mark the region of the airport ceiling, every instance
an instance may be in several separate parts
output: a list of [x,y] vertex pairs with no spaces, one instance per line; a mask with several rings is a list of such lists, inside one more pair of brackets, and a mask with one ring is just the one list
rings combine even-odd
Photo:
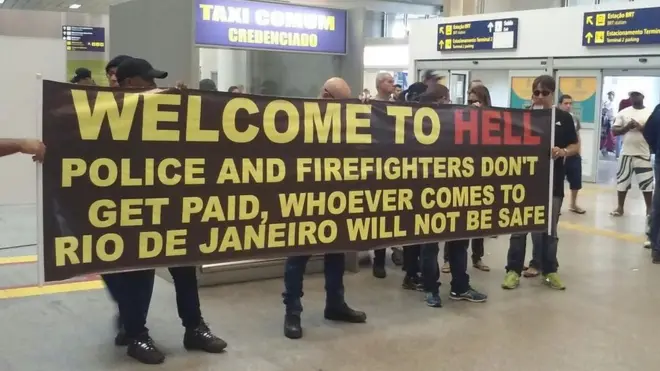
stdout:
[[[85,13],[107,13],[110,5],[124,2],[130,0],[4,0],[0,0],[0,8],[5,9],[38,10],[63,12],[70,11],[75,11]],[[404,3],[424,5],[438,5],[442,2],[439,0],[387,0],[384,2],[397,3]],[[296,0],[290,1],[276,1],[274,2],[292,3],[296,3]],[[70,7],[75,4],[80,5],[80,7],[72,10]],[[315,2],[312,0],[303,1],[309,4]],[[366,0],[355,0],[357,2],[368,1]],[[327,4],[327,1],[320,1],[318,2]]]

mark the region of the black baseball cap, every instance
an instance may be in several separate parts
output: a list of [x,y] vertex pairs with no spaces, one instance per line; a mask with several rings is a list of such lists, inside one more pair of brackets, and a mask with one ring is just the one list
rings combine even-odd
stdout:
[[123,61],[117,66],[116,77],[119,83],[127,78],[136,77],[141,77],[147,79],[163,79],[169,76],[167,72],[154,69],[152,65],[146,60],[138,58],[128,58]]

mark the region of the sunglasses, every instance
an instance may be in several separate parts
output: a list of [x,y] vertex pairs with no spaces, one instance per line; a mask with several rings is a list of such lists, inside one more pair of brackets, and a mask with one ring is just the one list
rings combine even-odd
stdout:
[[540,96],[546,97],[550,95],[551,93],[550,91],[546,90],[534,90],[533,93],[533,95],[537,97]]

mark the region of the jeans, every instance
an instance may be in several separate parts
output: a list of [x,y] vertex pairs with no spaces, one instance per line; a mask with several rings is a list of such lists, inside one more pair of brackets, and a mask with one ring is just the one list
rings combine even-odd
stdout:
[[411,245],[403,247],[403,268],[406,272],[406,276],[411,277],[417,277],[420,272],[420,259],[421,245]]
[[[530,260],[529,267],[541,271],[541,251],[542,239],[543,233],[532,233],[532,259]],[[523,242],[526,244],[526,234]]]
[[[557,227],[563,199],[563,197],[553,197],[552,212],[550,221],[551,231],[549,235],[546,231],[532,233],[532,237],[533,241],[538,241],[538,261],[539,267],[534,266],[534,268],[540,269],[544,275],[556,273],[558,268],[557,253],[558,238],[557,235]],[[513,271],[520,275],[522,274],[526,251],[526,243],[527,233],[511,234],[506,267],[507,272]]]
[[[285,286],[285,291],[282,295],[284,300],[286,314],[295,315],[300,315],[303,311],[301,300],[303,296],[303,282],[306,266],[311,256],[295,256],[287,259],[285,266],[284,282]],[[341,307],[344,303],[344,290],[343,279],[345,268],[345,255],[342,253],[324,254],[324,265],[326,300],[326,309],[335,309]]]
[[658,156],[654,167],[655,183],[655,188],[653,196],[652,205],[651,217],[650,224],[650,240],[652,244],[653,252],[655,256],[660,256],[660,242],[659,238],[660,224],[660,156]]
[[[485,252],[484,247],[484,238],[476,238],[471,240],[471,245],[472,253],[471,257],[472,259],[472,263],[475,264],[479,262],[483,257]],[[445,263],[449,261],[448,255],[449,257],[448,251],[445,246],[443,257]]]
[[[446,242],[444,248],[447,253],[448,261],[450,265],[452,278],[451,285],[451,291],[460,294],[464,293],[469,290],[469,276],[467,273],[467,249],[469,244],[469,240],[457,240]],[[438,282],[440,275],[438,260],[439,247],[437,243],[427,243],[421,245],[421,253],[422,279],[424,287],[424,291],[436,294],[438,293],[440,284]]]
[[201,308],[196,273],[196,267],[172,267],[169,271],[173,279],[176,295],[177,310],[183,326],[188,329],[193,329],[199,326],[202,321]]
[[127,337],[133,338],[148,331],[146,327],[147,315],[149,308],[152,295],[155,275],[155,271],[152,269],[104,275],[105,276],[111,276],[111,280],[106,282],[111,282],[111,293],[114,293],[117,303],[120,317],[122,321]]

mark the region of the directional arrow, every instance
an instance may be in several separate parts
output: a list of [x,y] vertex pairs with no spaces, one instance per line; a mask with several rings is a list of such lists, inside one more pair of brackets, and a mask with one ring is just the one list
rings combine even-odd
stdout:
[[590,32],[588,32],[585,36],[586,40],[587,38],[587,43],[591,43],[593,36],[594,35]]
[[440,26],[438,32],[440,34],[444,34],[445,32],[444,26]]
[[444,46],[444,40],[440,40],[438,44],[442,49]]
[[586,20],[586,24],[588,25],[592,25],[594,24],[593,21],[593,16],[587,16]]
[[490,22],[489,23],[487,26],[489,30],[489,32],[492,32],[493,30],[494,25],[492,24],[494,23]]

